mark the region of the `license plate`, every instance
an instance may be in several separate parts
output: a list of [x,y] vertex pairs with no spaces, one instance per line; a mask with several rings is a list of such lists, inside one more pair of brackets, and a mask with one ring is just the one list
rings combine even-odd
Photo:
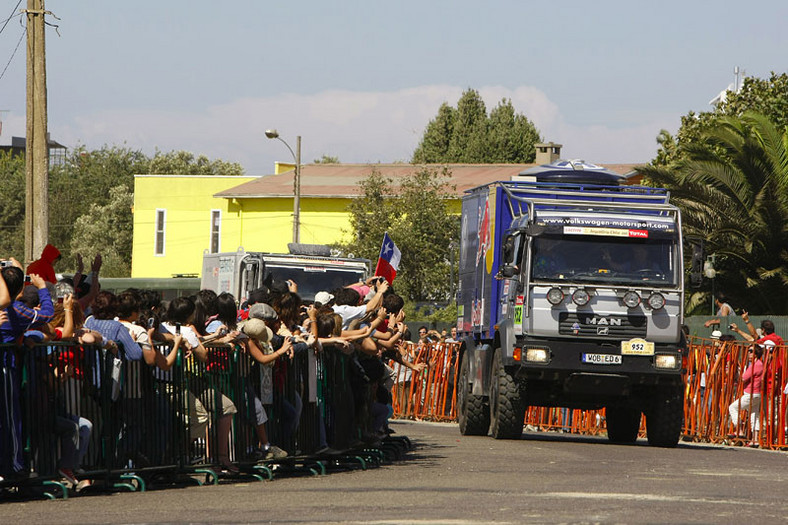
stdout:
[[605,365],[620,365],[622,362],[622,356],[620,355],[605,354],[587,353],[582,353],[582,363]]

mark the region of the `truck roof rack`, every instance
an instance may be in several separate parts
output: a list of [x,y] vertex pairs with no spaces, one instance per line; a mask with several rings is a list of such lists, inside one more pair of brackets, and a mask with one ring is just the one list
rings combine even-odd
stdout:
[[642,186],[605,186],[562,183],[535,183],[502,181],[493,184],[500,185],[507,196],[506,202],[513,218],[525,215],[533,216],[538,210],[608,211],[637,210],[649,215],[675,215],[678,209],[669,203],[669,191],[663,188],[653,188]]

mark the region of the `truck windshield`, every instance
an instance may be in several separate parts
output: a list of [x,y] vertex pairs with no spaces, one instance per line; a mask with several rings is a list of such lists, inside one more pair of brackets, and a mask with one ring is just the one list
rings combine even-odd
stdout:
[[280,281],[293,280],[298,286],[298,295],[305,301],[313,301],[316,293],[320,291],[328,291],[362,281],[366,278],[364,270],[356,268],[337,269],[317,266],[313,268],[278,266],[268,263],[266,267],[266,273],[271,273],[274,281]]
[[644,239],[614,238],[598,236],[555,236],[545,235],[533,239],[532,279],[536,281],[559,281],[590,282],[627,285],[631,284],[663,286],[675,286],[676,274],[676,247],[674,239]]

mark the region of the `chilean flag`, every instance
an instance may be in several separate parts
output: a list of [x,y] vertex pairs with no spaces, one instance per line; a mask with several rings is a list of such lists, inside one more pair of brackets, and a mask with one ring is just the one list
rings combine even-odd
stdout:
[[375,275],[384,277],[390,283],[392,283],[396,275],[401,258],[401,252],[389,236],[388,233],[385,233],[381,249],[375,271]]

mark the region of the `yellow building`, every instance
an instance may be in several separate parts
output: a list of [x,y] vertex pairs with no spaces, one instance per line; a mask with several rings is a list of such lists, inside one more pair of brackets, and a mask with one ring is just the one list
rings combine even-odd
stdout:
[[[292,165],[283,164],[277,167],[277,173],[260,177],[236,176],[139,175],[135,177],[132,264],[132,277],[171,277],[175,275],[200,275],[203,252],[230,252],[242,247],[247,251],[287,253],[287,244],[292,241],[293,223],[293,176]],[[361,194],[359,183],[375,170],[385,177],[395,180],[411,174],[421,167],[409,164],[310,164],[301,167],[300,242],[310,244],[330,244],[340,241],[349,228],[347,205]],[[494,181],[511,179],[536,164],[466,165],[447,165],[457,200],[451,207],[459,213],[459,201],[465,190]],[[608,169],[623,174],[630,172],[634,165],[607,165]],[[291,169],[280,173],[282,168]]]

